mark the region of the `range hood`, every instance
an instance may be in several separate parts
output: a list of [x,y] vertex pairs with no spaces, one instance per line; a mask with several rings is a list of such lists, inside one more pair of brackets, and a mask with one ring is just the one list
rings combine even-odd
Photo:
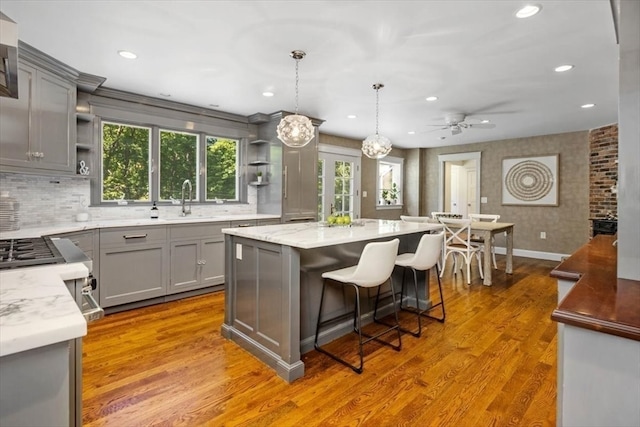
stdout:
[[0,11],[0,96],[18,98],[18,68],[17,59],[18,53],[17,49],[18,43],[18,39],[17,24]]

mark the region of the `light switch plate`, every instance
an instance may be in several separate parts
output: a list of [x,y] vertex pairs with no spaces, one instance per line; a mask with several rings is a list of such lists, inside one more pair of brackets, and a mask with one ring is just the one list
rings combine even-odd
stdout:
[[481,197],[481,203],[484,204],[488,203],[488,201],[487,197]]

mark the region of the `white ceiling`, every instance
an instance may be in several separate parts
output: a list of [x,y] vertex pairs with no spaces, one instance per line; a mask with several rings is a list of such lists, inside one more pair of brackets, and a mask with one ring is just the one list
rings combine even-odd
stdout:
[[[295,110],[295,62],[288,54],[296,48],[308,53],[300,63],[299,112],[325,121],[320,132],[362,139],[375,131],[375,92],[371,85],[381,81],[379,131],[400,148],[429,147],[586,130],[617,122],[618,50],[609,0],[534,1],[543,7],[539,14],[529,19],[516,19],[515,12],[527,2],[515,0],[473,1],[116,1],[2,0],[0,9],[17,23],[20,39],[82,72],[107,77],[103,86],[160,98],[163,92],[176,101],[245,115]],[[493,129],[468,129],[458,136],[431,124],[444,123],[445,114],[455,112],[468,114],[468,124],[487,119],[497,126]],[[118,49],[136,52],[138,59],[129,61],[117,55]],[[572,63],[576,68],[566,73],[554,73],[555,66]],[[276,94],[269,99],[261,95],[268,89]],[[584,103],[596,103],[593,109],[580,109]],[[424,101],[430,94],[440,98],[435,102]],[[357,115],[356,119],[345,118],[349,114]]]

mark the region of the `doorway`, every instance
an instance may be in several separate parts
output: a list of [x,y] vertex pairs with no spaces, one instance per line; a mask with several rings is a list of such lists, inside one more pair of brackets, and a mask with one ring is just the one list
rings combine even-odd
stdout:
[[361,158],[359,150],[355,150],[346,148],[320,145],[318,151],[318,216],[322,222],[331,214],[348,215],[354,219],[360,218],[360,168]]
[[471,213],[480,213],[479,199],[480,189],[480,163],[481,153],[478,152],[438,155],[439,165],[439,194],[438,211],[450,212],[459,214],[466,218]]

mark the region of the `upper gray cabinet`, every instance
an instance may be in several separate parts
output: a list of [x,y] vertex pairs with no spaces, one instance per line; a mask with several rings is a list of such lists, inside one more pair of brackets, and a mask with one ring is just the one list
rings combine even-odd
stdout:
[[258,188],[258,213],[273,214],[282,216],[282,222],[305,221],[313,221],[317,220],[318,200],[317,176],[319,127],[321,120],[311,119],[315,129],[315,137],[304,147],[294,148],[284,145],[277,137],[276,129],[282,117],[290,113],[281,112],[270,115],[264,115],[258,114],[250,117],[250,122],[257,124],[259,138],[264,141],[268,141],[270,165],[269,186]]
[[32,64],[21,60],[18,73],[19,99],[0,98],[0,163],[2,170],[15,171],[44,170],[62,172],[66,174],[75,174],[76,169],[75,162],[76,120],[75,114],[76,98],[76,84],[61,78]]

